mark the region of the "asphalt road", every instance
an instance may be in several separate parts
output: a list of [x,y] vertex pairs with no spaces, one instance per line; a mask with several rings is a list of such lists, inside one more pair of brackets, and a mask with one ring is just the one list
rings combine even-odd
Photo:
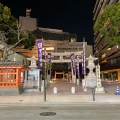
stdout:
[[111,104],[105,103],[91,104],[83,103],[85,104],[80,103],[82,104],[61,104],[37,105],[18,105],[14,104],[10,105],[0,105],[0,120],[120,120],[120,104]]

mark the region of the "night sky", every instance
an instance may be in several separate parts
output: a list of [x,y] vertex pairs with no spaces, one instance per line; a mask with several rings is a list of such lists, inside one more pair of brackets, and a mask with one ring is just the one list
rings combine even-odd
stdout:
[[36,18],[38,19],[38,23],[39,27],[50,28],[63,30],[63,32],[68,32],[71,34],[76,34],[78,38],[78,41],[82,42],[83,41],[83,37],[85,37],[85,39],[89,45],[93,45],[93,10],[95,3],[96,0],[63,0],[65,1],[59,0],[0,0],[0,3],[7,6],[11,9],[11,12],[14,17],[19,18],[19,16],[26,16],[26,8],[31,8],[31,17]]

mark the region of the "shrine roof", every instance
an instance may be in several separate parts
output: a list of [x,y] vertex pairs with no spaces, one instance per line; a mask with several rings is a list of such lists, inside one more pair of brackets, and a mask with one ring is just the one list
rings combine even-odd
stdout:
[[23,66],[23,63],[19,61],[11,61],[7,62],[0,62],[0,66]]

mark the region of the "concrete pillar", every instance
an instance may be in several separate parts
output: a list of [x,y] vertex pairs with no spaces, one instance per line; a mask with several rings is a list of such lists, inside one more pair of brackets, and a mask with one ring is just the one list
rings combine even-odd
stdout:
[[76,75],[73,74],[73,69],[72,71],[72,83],[74,83],[75,85],[76,81]]
[[77,80],[77,84],[79,87],[80,83],[79,79],[77,79]]
[[44,86],[41,86],[41,92],[45,91],[44,90]]
[[27,79],[27,69],[25,72],[25,82]]

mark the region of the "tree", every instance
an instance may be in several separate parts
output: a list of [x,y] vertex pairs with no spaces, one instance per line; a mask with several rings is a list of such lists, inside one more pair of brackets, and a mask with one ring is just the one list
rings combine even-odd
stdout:
[[100,32],[101,36],[104,36],[104,38],[106,42],[109,45],[107,46],[119,45],[120,47],[120,2],[117,3],[113,5],[107,5],[104,10],[103,12],[99,17],[96,22],[94,26],[94,30]]
[[21,27],[21,25],[19,24],[17,19],[11,15],[10,8],[7,7],[0,3],[0,43],[2,46],[1,48],[0,46],[0,50],[3,50],[3,61],[7,61],[9,55],[13,54],[14,52],[11,53],[10,51],[14,48],[18,46],[24,46],[25,49],[31,48],[30,47],[35,45],[36,38],[31,32],[23,30]]
[[42,80],[48,79],[47,78],[48,69],[50,71],[52,67],[52,63],[44,62],[42,62]]

